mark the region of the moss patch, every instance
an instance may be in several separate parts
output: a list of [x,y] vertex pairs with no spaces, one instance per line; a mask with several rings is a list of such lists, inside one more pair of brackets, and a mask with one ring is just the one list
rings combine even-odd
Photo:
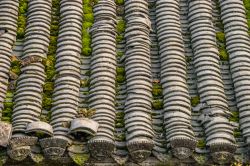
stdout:
[[17,36],[17,39],[23,39],[25,34],[26,20],[26,14],[28,7],[28,0],[19,0],[19,5],[18,20]]
[[162,90],[161,84],[157,83],[153,83],[153,86],[152,93],[154,97],[158,97],[162,96],[163,88]]
[[72,159],[75,163],[76,164],[80,166],[83,166],[88,159],[89,159],[90,155],[88,154],[75,154],[73,155],[72,155],[71,159],[72,157]]
[[119,20],[117,24],[117,28],[115,29],[117,29],[117,33],[120,34],[125,32],[126,22],[123,20]]
[[118,134],[115,136],[115,140],[118,141],[125,141],[126,139],[126,138],[125,134]]
[[152,106],[154,108],[152,109],[159,110],[163,108],[163,101],[161,100],[153,100]]
[[225,43],[225,34],[222,32],[217,32],[216,34],[216,38],[219,42],[224,43]]
[[206,147],[206,143],[204,139],[202,139],[198,141],[197,146],[198,148],[202,148],[201,149]]
[[232,115],[229,119],[230,121],[235,122],[239,122],[239,112],[238,111],[234,111],[233,110]]
[[227,49],[221,48],[219,50],[219,55],[221,60],[224,61],[228,61],[229,60],[229,56],[226,50]]
[[124,4],[124,0],[115,0],[115,3],[118,5],[123,5]]
[[200,102],[200,100],[199,96],[196,96],[191,98],[191,103],[192,107],[193,107],[197,106]]

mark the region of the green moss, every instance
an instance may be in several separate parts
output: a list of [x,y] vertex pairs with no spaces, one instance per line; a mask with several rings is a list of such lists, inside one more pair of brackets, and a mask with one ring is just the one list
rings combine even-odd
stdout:
[[117,53],[117,57],[121,57],[125,54],[121,51],[118,51]]
[[123,67],[117,67],[116,69],[116,73],[119,75],[125,75],[125,68]]
[[204,139],[202,139],[198,141],[197,146],[199,148],[205,148],[206,147],[206,143]]
[[225,43],[225,34],[222,32],[217,32],[216,35],[217,40],[222,43]]
[[115,3],[118,5],[123,5],[124,4],[124,0],[115,0]]
[[116,78],[117,83],[121,83],[125,82],[126,79],[125,76],[121,75],[117,75]]
[[124,36],[122,35],[118,35],[116,38],[116,42],[119,43],[123,41],[124,40]]
[[48,50],[48,54],[51,55],[55,54],[56,53],[56,49],[57,49],[56,45],[49,45]]
[[46,64],[44,64],[48,67],[54,66],[54,65],[56,61],[56,59],[54,55],[48,55],[46,61],[45,59]]
[[92,51],[92,49],[88,47],[84,48],[82,48],[82,54],[85,56],[90,56]]
[[199,96],[194,96],[196,97],[192,97],[191,100],[191,104],[194,108],[196,106],[200,103],[200,99]]
[[56,73],[56,71],[52,69],[50,69],[46,71],[47,80],[50,81],[53,79]]
[[117,112],[116,114],[116,118],[122,118],[120,119],[124,118],[125,114],[124,112]]
[[116,140],[117,141],[125,141],[126,139],[126,138],[125,134],[118,134],[118,136],[117,134],[115,138]]
[[84,18],[83,16],[84,21],[88,22],[92,22],[93,24],[94,20],[94,16],[93,13],[88,13],[90,14],[84,14]]
[[250,20],[247,20],[248,29],[250,30]]
[[12,61],[11,62],[11,68],[17,66],[21,67],[21,62],[19,60],[15,59]]
[[55,8],[59,8],[60,4],[59,2],[61,1],[57,0],[52,0],[52,7]]
[[13,92],[11,91],[7,91],[6,96],[6,98],[10,98],[14,96]]
[[90,5],[86,4],[84,4],[83,7],[83,12],[84,14],[88,14],[93,13],[92,7]]
[[21,14],[25,14],[27,11],[27,7],[28,9],[27,3],[24,3],[23,5],[19,7],[19,13]]
[[52,24],[51,27],[50,32],[51,30],[51,36],[57,36],[58,35],[58,31],[59,27],[57,24],[55,25]]
[[[89,33],[86,29],[83,29],[82,32],[82,54],[85,56],[90,56],[92,51],[91,46],[91,37]],[[82,26],[90,26],[91,23],[89,24],[84,23],[86,24]]]
[[117,33],[120,34],[125,32],[126,22],[123,20],[119,20],[117,24],[117,28],[115,29],[117,29]]
[[90,48],[91,44],[91,40],[90,37],[83,37],[82,41],[83,43],[83,47],[86,48]]
[[241,133],[239,129],[234,130],[234,133],[233,134],[235,138],[237,138],[241,136]]
[[4,122],[6,122],[10,123],[11,121],[11,117],[2,117],[2,119],[0,119]]
[[19,8],[18,21],[17,36],[18,39],[22,39],[24,38],[26,23],[26,14],[28,7],[28,1],[26,0],[20,0],[19,3]]
[[36,166],[38,166],[42,164],[40,163],[44,160],[44,156],[42,154],[38,154],[34,153],[33,155],[32,153],[32,160],[33,160],[37,163]]
[[11,108],[4,108],[3,112],[2,113],[3,118],[4,117],[8,117],[11,118],[12,113],[13,109]]
[[4,102],[4,108],[13,108],[14,104],[13,102]]
[[[91,26],[94,24],[90,22],[83,22],[83,29],[86,29],[84,30],[91,28]],[[90,35],[89,34],[89,36],[90,36]]]
[[246,14],[247,19],[250,19],[250,10],[248,10],[247,9]]
[[50,36],[50,45],[56,46],[57,42],[57,37],[55,36]]
[[88,154],[73,154],[71,157],[72,159],[75,163],[76,164],[80,166],[83,166],[88,159],[89,159],[90,155]]
[[163,108],[163,101],[161,100],[153,100],[152,106],[154,108],[152,109],[159,110]]
[[43,97],[42,106],[44,109],[49,110],[51,108],[52,104],[52,98],[49,97],[45,95]]
[[219,56],[222,61],[228,61],[229,60],[229,56],[226,50],[227,49],[221,48],[219,50]]
[[92,5],[92,6],[97,4],[98,2],[98,0],[83,0],[83,4],[87,4]]
[[239,112],[238,111],[234,111],[230,113],[232,113],[232,115],[229,119],[230,121],[235,122],[239,122]]
[[21,70],[19,66],[15,66],[11,68],[11,71],[17,75],[19,75],[21,72]]
[[163,89],[162,88],[160,84],[156,83],[154,84],[153,85],[152,93],[154,97],[158,97],[162,96]]
[[250,1],[248,0],[243,0],[244,5],[247,10],[250,10]]
[[43,87],[45,91],[53,91],[54,87],[54,83],[52,82],[46,82]]
[[116,123],[122,123],[123,125],[124,121],[123,117],[121,118],[120,118],[116,117],[115,122]]
[[123,128],[124,126],[124,124],[122,123],[116,123],[115,126],[117,128]]
[[20,27],[17,29],[17,39],[21,39],[24,38],[25,30],[24,28]]

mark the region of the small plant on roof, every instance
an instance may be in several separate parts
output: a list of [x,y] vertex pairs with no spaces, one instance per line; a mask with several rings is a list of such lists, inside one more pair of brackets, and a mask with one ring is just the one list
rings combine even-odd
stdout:
[[95,114],[96,110],[94,109],[90,109],[82,108],[84,109],[80,109],[77,111],[78,113],[77,117],[82,118],[80,117],[90,118]]

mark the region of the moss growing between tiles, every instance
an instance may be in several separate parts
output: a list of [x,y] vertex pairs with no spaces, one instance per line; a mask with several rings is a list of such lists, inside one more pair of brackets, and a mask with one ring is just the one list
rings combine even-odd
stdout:
[[204,139],[202,139],[198,141],[197,146],[197,147],[202,149],[206,147],[206,143]]
[[117,28],[115,29],[117,29],[117,33],[120,34],[124,33],[125,32],[126,22],[123,20],[119,20],[117,24]]
[[154,108],[152,109],[159,110],[163,108],[163,101],[161,100],[153,100],[152,106]]
[[52,106],[52,100],[51,96],[47,95],[48,94],[43,94],[43,96],[42,105],[43,109],[50,110]]
[[[116,117],[115,122],[115,126],[116,124],[117,128],[125,127],[124,126],[124,121],[123,117],[121,118]],[[118,126],[119,126],[120,127],[118,127]]]
[[[4,104],[4,109],[2,111],[2,116],[1,120],[5,122],[9,123],[11,122],[11,118],[13,110],[14,102],[13,104],[13,99],[15,88],[15,84],[14,87],[10,88],[11,87],[7,88],[10,89],[7,91],[5,100],[3,104]],[[12,56],[11,59],[11,64],[10,73],[14,74],[16,78],[20,75],[21,71],[21,62],[16,58],[18,57]],[[13,79],[13,76],[10,76],[9,79],[9,83],[15,80],[11,80]]]
[[125,68],[123,67],[117,67],[116,70],[117,74],[116,78],[116,82],[119,83],[117,84],[125,82],[125,78],[126,80],[125,75]]
[[125,68],[123,67],[117,67],[116,70],[117,75],[120,75],[125,76]]
[[248,0],[243,0],[244,5],[247,10],[250,10],[250,1]]
[[124,121],[124,116],[125,116],[124,112],[118,112],[116,113],[115,126],[117,128],[123,128],[125,126]]
[[115,3],[118,5],[123,5],[124,4],[124,0],[115,0]]
[[117,118],[124,118],[125,114],[124,112],[117,112],[116,115]]
[[117,53],[117,57],[121,58],[124,54],[122,51],[118,51]]
[[26,14],[28,7],[28,0],[19,0],[19,5],[18,20],[17,36],[17,39],[22,39],[24,38],[26,23]]
[[224,61],[228,61],[229,60],[229,56],[225,48],[220,48],[219,51],[219,55],[221,60]]
[[162,95],[163,90],[160,83],[153,83],[153,87],[152,91],[153,97],[161,97]]
[[83,166],[88,159],[89,159],[90,155],[88,154],[73,154],[71,157],[72,159],[75,163],[76,164],[80,166]]
[[126,139],[126,138],[125,134],[116,134],[115,136],[115,140],[118,141],[125,141]]
[[82,35],[82,55],[86,56],[90,56],[92,52],[91,43],[91,33],[90,35],[89,30],[92,26],[94,22],[93,7],[98,1],[94,0],[83,0],[83,14],[84,12],[83,18]]
[[219,47],[218,50],[219,48],[219,54],[220,60],[224,61],[228,61],[229,60],[229,56],[227,52],[225,47],[226,43],[225,34],[222,32],[217,32],[216,35],[217,43]]
[[241,136],[241,132],[239,128],[235,129],[233,134],[235,138],[237,138]]
[[232,115],[229,119],[230,121],[235,122],[239,122],[239,112],[238,111],[234,111],[233,110]]
[[196,96],[191,98],[191,103],[192,107],[193,107],[197,106],[200,102],[200,100],[199,96]]
[[122,35],[118,35],[116,38],[116,42],[119,43],[123,41],[124,40],[124,36]]
[[224,43],[225,43],[225,34],[222,32],[217,32],[216,34],[216,38],[219,42]]
[[[50,43],[49,43],[47,59],[43,61],[43,65],[45,66],[45,70],[46,78],[45,83],[43,86],[43,91],[42,108],[48,111],[48,114],[50,114],[50,110],[52,106],[52,95],[54,87],[54,79],[56,75],[55,65],[56,61],[56,56],[57,42],[57,38],[59,31],[59,15],[60,11],[59,6],[59,0],[52,0],[52,14],[50,32]],[[41,121],[46,121],[46,122],[50,121],[50,116],[48,115],[45,116],[47,117],[41,117]]]

